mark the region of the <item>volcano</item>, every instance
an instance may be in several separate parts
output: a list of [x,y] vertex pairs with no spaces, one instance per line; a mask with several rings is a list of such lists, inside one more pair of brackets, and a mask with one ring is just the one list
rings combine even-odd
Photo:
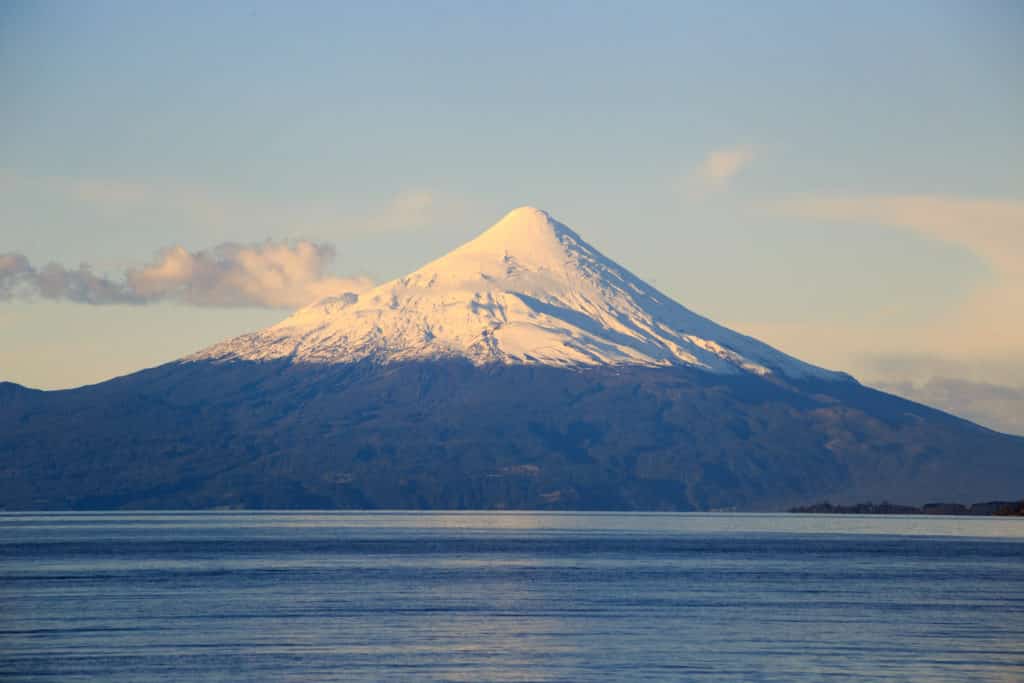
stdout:
[[590,366],[687,366],[717,373],[781,374],[793,378],[849,379],[802,362],[689,311],[598,252],[567,227],[539,209],[524,207],[514,210],[474,240],[405,277],[384,284],[360,296],[334,297],[307,307],[274,327],[221,344],[192,356],[192,360],[266,360],[287,358],[300,363],[349,363],[369,360],[380,364],[460,358],[479,366],[491,364],[532,364],[566,368]]
[[889,499],[912,504],[1019,497],[1024,485],[1024,440],[992,431],[935,410],[862,386],[845,373],[818,368],[692,312],[600,253],[575,232],[542,210],[524,206],[511,212],[475,239],[412,273],[359,294],[348,293],[314,302],[273,327],[221,343],[172,363],[80,389],[43,393],[8,383],[0,386],[0,505],[9,508],[466,508],[698,510],[707,509],[771,509],[823,500]]

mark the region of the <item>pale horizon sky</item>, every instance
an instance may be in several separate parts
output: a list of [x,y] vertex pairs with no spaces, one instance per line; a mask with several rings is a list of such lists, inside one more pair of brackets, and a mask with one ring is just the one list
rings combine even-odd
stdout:
[[1024,11],[1016,2],[734,3],[269,3],[14,2],[0,6],[0,83],[5,94],[0,135],[0,379],[43,388],[72,387],[173,360],[221,339],[275,323],[306,299],[338,287],[357,288],[404,274],[476,235],[514,207],[529,204],[546,209],[612,258],[694,310],[809,361],[1007,431],[1024,433]]

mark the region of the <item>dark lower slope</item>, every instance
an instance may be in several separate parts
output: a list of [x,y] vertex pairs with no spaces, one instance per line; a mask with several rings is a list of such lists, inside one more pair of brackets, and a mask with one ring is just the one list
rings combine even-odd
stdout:
[[998,434],[959,419],[853,383],[786,384],[753,377],[723,377],[693,370],[648,368],[565,370],[543,367],[473,367],[463,363],[333,366],[274,363],[173,363],[97,385],[61,392],[39,392],[5,384],[0,402],[0,506],[11,509],[170,508],[368,508],[779,509],[829,498],[834,502],[890,499],[912,504],[1019,497],[1024,487],[1024,439]]

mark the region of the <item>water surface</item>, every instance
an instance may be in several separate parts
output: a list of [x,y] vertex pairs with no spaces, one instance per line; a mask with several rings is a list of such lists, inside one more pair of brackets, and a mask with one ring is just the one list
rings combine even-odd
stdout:
[[0,680],[119,681],[681,681],[1024,681],[1024,520],[1003,518],[700,514],[437,513],[216,513],[0,513]]

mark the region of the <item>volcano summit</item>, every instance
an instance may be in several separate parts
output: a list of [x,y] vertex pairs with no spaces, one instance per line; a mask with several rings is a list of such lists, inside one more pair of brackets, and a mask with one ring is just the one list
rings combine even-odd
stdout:
[[829,498],[835,502],[885,498],[910,503],[1019,497],[1024,485],[1024,441],[862,386],[847,375],[813,366],[688,310],[600,253],[569,228],[536,208],[516,209],[475,239],[408,275],[358,295],[346,294],[315,302],[273,327],[224,342],[176,362],[71,391],[42,392],[0,383],[0,506],[11,508],[206,508],[211,507],[354,508],[771,509]]
[[191,357],[195,360],[264,360],[289,358],[297,362],[329,363],[423,361],[460,358],[479,366],[490,364],[536,364],[557,367],[606,366],[687,366],[718,373],[782,374],[792,378],[844,379],[839,375],[808,365],[689,311],[598,252],[567,227],[539,209],[524,206],[507,214],[502,220],[475,239],[405,277],[384,284],[358,297],[351,295],[315,303],[268,330],[226,342]]

